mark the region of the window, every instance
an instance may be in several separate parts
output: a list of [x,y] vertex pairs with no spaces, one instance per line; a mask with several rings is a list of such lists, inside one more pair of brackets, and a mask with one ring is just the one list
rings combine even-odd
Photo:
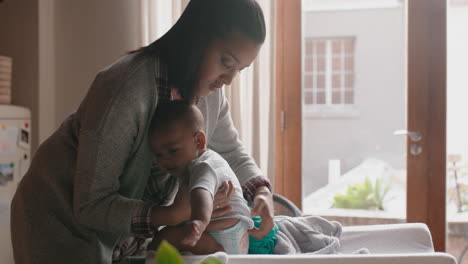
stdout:
[[[381,70],[382,54],[388,56],[387,47],[383,50],[382,45],[371,44],[378,48],[372,56],[367,52],[367,57],[375,62],[368,65],[375,67],[375,71],[391,78],[371,78],[376,81],[371,83],[368,90],[361,89],[366,74],[360,75],[356,78],[359,89],[354,84],[353,105],[358,105],[362,113],[359,119],[363,119],[366,115],[361,104],[361,94],[373,92],[372,98],[383,93],[372,88],[383,82],[394,81],[394,87],[404,87],[405,100],[403,105],[396,106],[399,110],[405,108],[403,120],[406,124],[405,129],[422,133],[426,139],[418,143],[422,146],[423,151],[416,157],[409,151],[412,141],[406,139],[405,155],[407,176],[406,191],[406,221],[427,223],[431,232],[435,251],[445,251],[446,233],[446,198],[445,194],[446,158],[446,78],[446,1],[430,0],[426,1],[404,1],[403,10],[386,9],[387,16],[403,11],[404,19],[383,20],[384,24],[375,24],[384,16],[371,16],[371,21],[358,28],[367,33],[371,28],[378,38],[372,38],[387,41],[389,33],[396,34],[403,32],[405,47],[390,55],[400,59],[406,56],[404,65],[395,71]],[[277,15],[276,84],[277,103],[275,107],[277,120],[287,120],[282,122],[276,122],[275,192],[282,194],[301,207],[301,187],[304,179],[298,176],[304,171],[302,159],[303,153],[308,152],[323,156],[322,150],[303,148],[303,142],[310,139],[324,139],[329,138],[327,133],[318,134],[316,128],[320,127],[343,134],[341,142],[331,142],[345,150],[352,144],[373,143],[367,138],[362,142],[349,135],[350,131],[364,132],[363,136],[370,135],[360,128],[343,130],[330,125],[330,120],[324,120],[320,126],[314,119],[313,133],[302,133],[305,105],[304,93],[305,79],[300,75],[306,72],[299,67],[305,67],[305,47],[307,36],[302,37],[301,28],[313,28],[301,26],[301,0],[276,0]],[[323,23],[316,22],[322,17],[316,11],[309,22],[317,31],[317,36],[322,36],[328,33],[333,25],[340,30],[356,20],[346,12],[347,21],[330,19]],[[381,118],[365,121],[388,131],[385,135],[391,135],[395,128],[391,126],[386,127],[389,119]],[[404,31],[390,31],[388,25],[393,25],[398,21],[402,24],[396,25]],[[395,106],[386,107],[381,104],[374,103],[371,107],[394,110]],[[352,32],[348,34],[359,40],[359,48],[363,44],[361,36]],[[369,19],[369,11],[364,9],[365,16],[359,13],[355,15]],[[357,62],[355,71],[358,75],[362,66]],[[321,146],[326,150],[331,144],[322,142]],[[309,178],[315,181],[317,176],[311,173]],[[385,103],[395,103],[387,97]],[[395,78],[404,74],[405,79]],[[316,163],[316,159],[312,159],[309,163]],[[378,143],[375,149],[382,149]],[[333,12],[326,12],[327,17]]]
[[310,114],[319,113],[322,115],[326,112],[345,113],[354,109],[355,100],[354,69],[354,55],[355,37],[340,37],[327,39],[305,38],[305,46],[303,68],[304,72],[303,77],[303,102],[305,112]]

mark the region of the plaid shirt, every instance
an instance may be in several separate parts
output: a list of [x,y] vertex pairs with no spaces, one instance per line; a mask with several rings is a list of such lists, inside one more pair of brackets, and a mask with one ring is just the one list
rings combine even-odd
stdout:
[[[137,210],[133,216],[131,227],[136,236],[130,237],[119,242],[114,249],[113,258],[114,261],[119,261],[128,256],[133,255],[137,255],[144,250],[143,246],[147,238],[151,238],[154,236],[156,229],[151,224],[151,219],[150,215],[152,206],[163,203],[152,203],[154,204],[149,204],[141,210]],[[250,180],[242,186],[244,197],[250,205],[253,203],[254,195],[257,189],[262,186],[265,186],[271,189],[271,185],[267,179],[261,176],[258,176]],[[178,184],[176,183],[168,183],[169,188],[174,188],[170,192],[176,191]],[[162,189],[160,193],[169,193],[163,189]],[[159,184],[153,184],[156,186]],[[172,187],[171,184],[175,184]]]
[[[162,206],[167,205],[171,202],[178,190],[178,182],[176,178],[172,177],[158,168],[154,163],[151,170],[151,176],[142,199],[149,202],[144,207],[135,211],[132,217],[131,230],[135,235],[120,241],[115,247],[113,253],[113,261],[119,261],[128,256],[135,255],[143,250],[142,246],[145,242],[147,238],[152,238],[157,230],[151,224],[151,210],[153,206]],[[251,179],[242,186],[243,195],[249,204],[252,204],[256,191],[259,187],[266,186],[271,190],[271,183],[261,175]],[[156,76],[156,83],[159,88],[158,94],[160,100],[172,100],[171,90],[168,85],[166,68],[161,63],[157,62],[156,67],[159,72],[159,76]]]

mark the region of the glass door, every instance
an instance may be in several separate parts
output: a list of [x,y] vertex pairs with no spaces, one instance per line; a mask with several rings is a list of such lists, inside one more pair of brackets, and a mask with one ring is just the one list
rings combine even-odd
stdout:
[[468,26],[468,1],[453,0],[449,2],[448,10],[447,37],[447,193],[448,197],[447,202],[447,215],[448,227],[447,238],[448,252],[455,256],[460,264],[468,264],[468,124],[466,116],[468,112],[468,76],[466,73],[466,64],[468,61],[468,35],[466,29]]
[[302,0],[302,188],[303,198],[302,205],[304,213],[324,216],[328,219],[337,220],[345,225],[361,225],[406,222],[406,138],[405,134],[407,121],[406,38],[405,7],[403,1],[366,1],[356,0],[336,1]]
[[276,133],[275,191],[285,196],[301,207],[306,214],[322,215],[329,219],[335,219],[346,225],[416,222],[426,223],[431,231],[435,251],[446,251],[446,94],[447,6],[444,0],[385,0],[377,1],[355,0],[277,0],[276,57]]

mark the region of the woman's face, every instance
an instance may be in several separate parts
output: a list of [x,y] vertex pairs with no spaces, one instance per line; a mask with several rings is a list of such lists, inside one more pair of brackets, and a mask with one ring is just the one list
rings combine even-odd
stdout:
[[236,74],[251,64],[258,54],[261,46],[242,34],[237,32],[236,32],[226,39],[214,39],[211,44],[204,53],[200,67],[200,73],[197,86],[198,96],[206,96],[216,89],[220,89],[225,85],[230,85]]

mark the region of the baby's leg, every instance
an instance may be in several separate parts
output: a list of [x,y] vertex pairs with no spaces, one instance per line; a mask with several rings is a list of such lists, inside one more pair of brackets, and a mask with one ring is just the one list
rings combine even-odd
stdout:
[[190,250],[193,254],[200,255],[212,254],[219,251],[224,251],[224,248],[210,235],[206,232],[204,232],[201,237],[200,239],[195,246],[190,249]]
[[148,246],[148,249],[152,250],[156,250],[159,246],[162,241],[166,240],[180,251],[189,251],[195,254],[211,254],[220,251],[224,251],[223,247],[217,243],[215,239],[211,236],[205,232],[201,236],[197,243],[193,247],[182,244],[181,241],[185,236],[183,226],[178,226],[176,227],[170,226],[164,228],[155,235],[152,241]]

